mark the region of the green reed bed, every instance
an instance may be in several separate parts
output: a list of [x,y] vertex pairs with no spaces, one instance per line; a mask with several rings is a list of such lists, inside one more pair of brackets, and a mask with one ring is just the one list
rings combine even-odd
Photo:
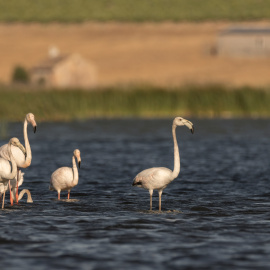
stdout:
[[270,117],[270,89],[260,89],[242,88],[229,90],[223,87],[217,86],[193,87],[192,86],[172,89],[165,89],[150,87],[114,88],[99,89],[88,91],[77,90],[55,91],[45,91],[31,90],[33,91],[0,89],[0,121],[20,121],[23,115],[29,112],[33,112],[38,117],[39,121],[67,121],[77,119],[85,119],[99,117],[173,117],[177,115],[199,117]]
[[19,21],[24,22],[51,22],[55,21],[60,22],[106,21],[132,21],[136,22],[147,21],[191,21],[214,20],[249,20],[270,19],[270,4],[269,0],[178,0],[97,0],[11,0],[0,0],[0,21],[9,22]]

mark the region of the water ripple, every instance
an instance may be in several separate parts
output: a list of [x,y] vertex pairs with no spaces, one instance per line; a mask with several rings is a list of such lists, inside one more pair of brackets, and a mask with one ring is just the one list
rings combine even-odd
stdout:
[[[7,201],[5,210],[0,211],[1,230],[0,235],[0,259],[6,269],[35,269],[39,270],[56,269],[182,269],[268,269],[270,249],[270,204],[269,177],[270,173],[269,156],[270,120],[214,120],[192,119],[197,131],[192,137],[186,128],[177,128],[177,134],[181,157],[181,173],[164,191],[162,198],[162,213],[158,212],[158,194],[154,191],[153,200],[153,211],[149,211],[149,191],[131,187],[132,180],[139,171],[152,166],[164,166],[173,168],[173,147],[171,133],[171,120],[138,120],[134,119],[114,120],[108,119],[66,123],[41,123],[36,134],[29,133],[33,159],[31,167],[26,169],[24,187],[31,190],[34,204],[27,204],[25,198],[12,208]],[[80,148],[82,159],[79,184],[71,192],[71,200],[67,200],[67,192],[61,192],[61,201],[57,201],[57,194],[48,190],[50,175],[59,166],[71,166],[71,155],[75,148]],[[9,133],[22,139],[22,123],[10,124]]]

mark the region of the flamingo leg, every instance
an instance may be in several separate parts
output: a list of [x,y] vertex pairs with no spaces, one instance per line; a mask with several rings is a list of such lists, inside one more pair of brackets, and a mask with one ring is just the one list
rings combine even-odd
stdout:
[[58,192],[58,200],[60,200],[60,192]]
[[16,193],[16,202],[18,205],[18,188],[19,174],[20,170],[18,168],[17,171],[17,175],[16,188],[17,186]]
[[68,191],[68,201],[70,198],[70,191]]
[[13,205],[13,200],[11,188],[10,181],[9,179],[9,185],[10,197],[10,201],[12,207]]
[[153,190],[149,190],[150,198],[150,211],[152,211],[152,198]]
[[2,205],[2,209],[4,209],[4,205],[5,197],[5,191],[4,191]]
[[160,190],[159,193],[159,212],[161,212],[161,200],[162,190]]

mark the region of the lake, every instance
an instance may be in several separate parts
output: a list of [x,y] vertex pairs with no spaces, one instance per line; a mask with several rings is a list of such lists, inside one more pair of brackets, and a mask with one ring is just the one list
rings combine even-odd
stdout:
[[[161,166],[173,169],[173,144],[171,131],[172,119],[115,119],[80,121],[68,123],[39,123],[36,116],[38,127],[35,135],[30,127],[27,128],[33,156],[32,165],[24,170],[25,176],[23,187],[30,189],[34,203],[29,205],[24,197],[18,204],[11,207],[7,198],[4,210],[0,211],[1,230],[0,235],[0,251],[1,265],[10,270],[17,269],[33,269],[37,270],[58,269],[156,269],[269,269],[270,253],[270,167],[269,163],[270,127],[270,120],[255,120],[246,119],[224,120],[188,119],[193,122],[195,131],[193,135],[187,127],[178,127],[176,131],[181,159],[181,170],[179,175],[164,191],[162,197],[162,213],[158,212],[158,193],[154,190],[153,199],[153,212],[149,211],[149,191],[132,186],[133,178],[143,169]],[[71,200],[67,201],[67,192],[61,192],[61,201],[57,201],[57,192],[49,191],[50,174],[61,166],[71,166],[72,155],[75,148],[80,148],[82,160],[78,185],[71,190]],[[8,135],[17,137],[23,142],[22,123],[8,124]],[[6,143],[9,139],[0,139],[0,145]]]

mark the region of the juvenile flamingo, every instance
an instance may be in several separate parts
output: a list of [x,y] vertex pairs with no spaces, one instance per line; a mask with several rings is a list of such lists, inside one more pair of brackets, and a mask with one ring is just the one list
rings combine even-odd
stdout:
[[11,205],[13,205],[13,201],[11,193],[11,189],[10,180],[13,180],[16,176],[17,170],[17,166],[11,150],[12,146],[17,147],[21,150],[20,151],[24,152],[25,150],[23,146],[19,141],[17,138],[11,138],[8,144],[7,151],[8,149],[8,157],[10,161],[10,162],[4,158],[0,156],[0,183],[4,185],[3,195],[2,208],[4,208],[5,192],[7,188],[7,185],[9,185],[10,193],[10,197]]
[[[22,152],[18,147],[11,147],[12,154],[15,160],[16,164],[18,168],[17,171],[17,179],[19,179],[19,168],[26,168],[30,166],[32,160],[32,156],[30,144],[28,139],[27,128],[28,123],[30,123],[33,127],[34,133],[36,132],[37,124],[36,125],[34,114],[30,113],[28,113],[25,118],[24,123],[23,129],[25,145],[26,153]],[[0,148],[0,157],[2,157],[10,161],[8,151],[8,144],[6,144],[1,147]],[[17,184],[16,195],[16,202],[18,202],[18,186]]]
[[51,176],[50,184],[49,188],[51,191],[56,190],[58,193],[58,200],[60,200],[60,192],[63,191],[68,190],[68,199],[70,199],[70,190],[75,186],[78,184],[79,176],[78,170],[75,159],[76,156],[77,160],[79,168],[80,168],[81,161],[80,152],[78,149],[75,149],[73,153],[72,160],[73,167],[72,168],[68,167],[62,167],[53,172]]
[[156,167],[144,170],[135,177],[133,181],[133,186],[140,187],[149,190],[150,196],[150,212],[152,209],[152,198],[153,190],[157,189],[159,194],[159,212],[161,212],[161,196],[163,191],[167,186],[171,182],[179,175],[180,169],[180,159],[179,150],[176,137],[176,127],[185,125],[191,130],[192,135],[194,132],[193,124],[189,121],[181,117],[176,117],[173,122],[172,127],[172,133],[174,144],[174,169],[172,172],[170,169],[163,167]]

